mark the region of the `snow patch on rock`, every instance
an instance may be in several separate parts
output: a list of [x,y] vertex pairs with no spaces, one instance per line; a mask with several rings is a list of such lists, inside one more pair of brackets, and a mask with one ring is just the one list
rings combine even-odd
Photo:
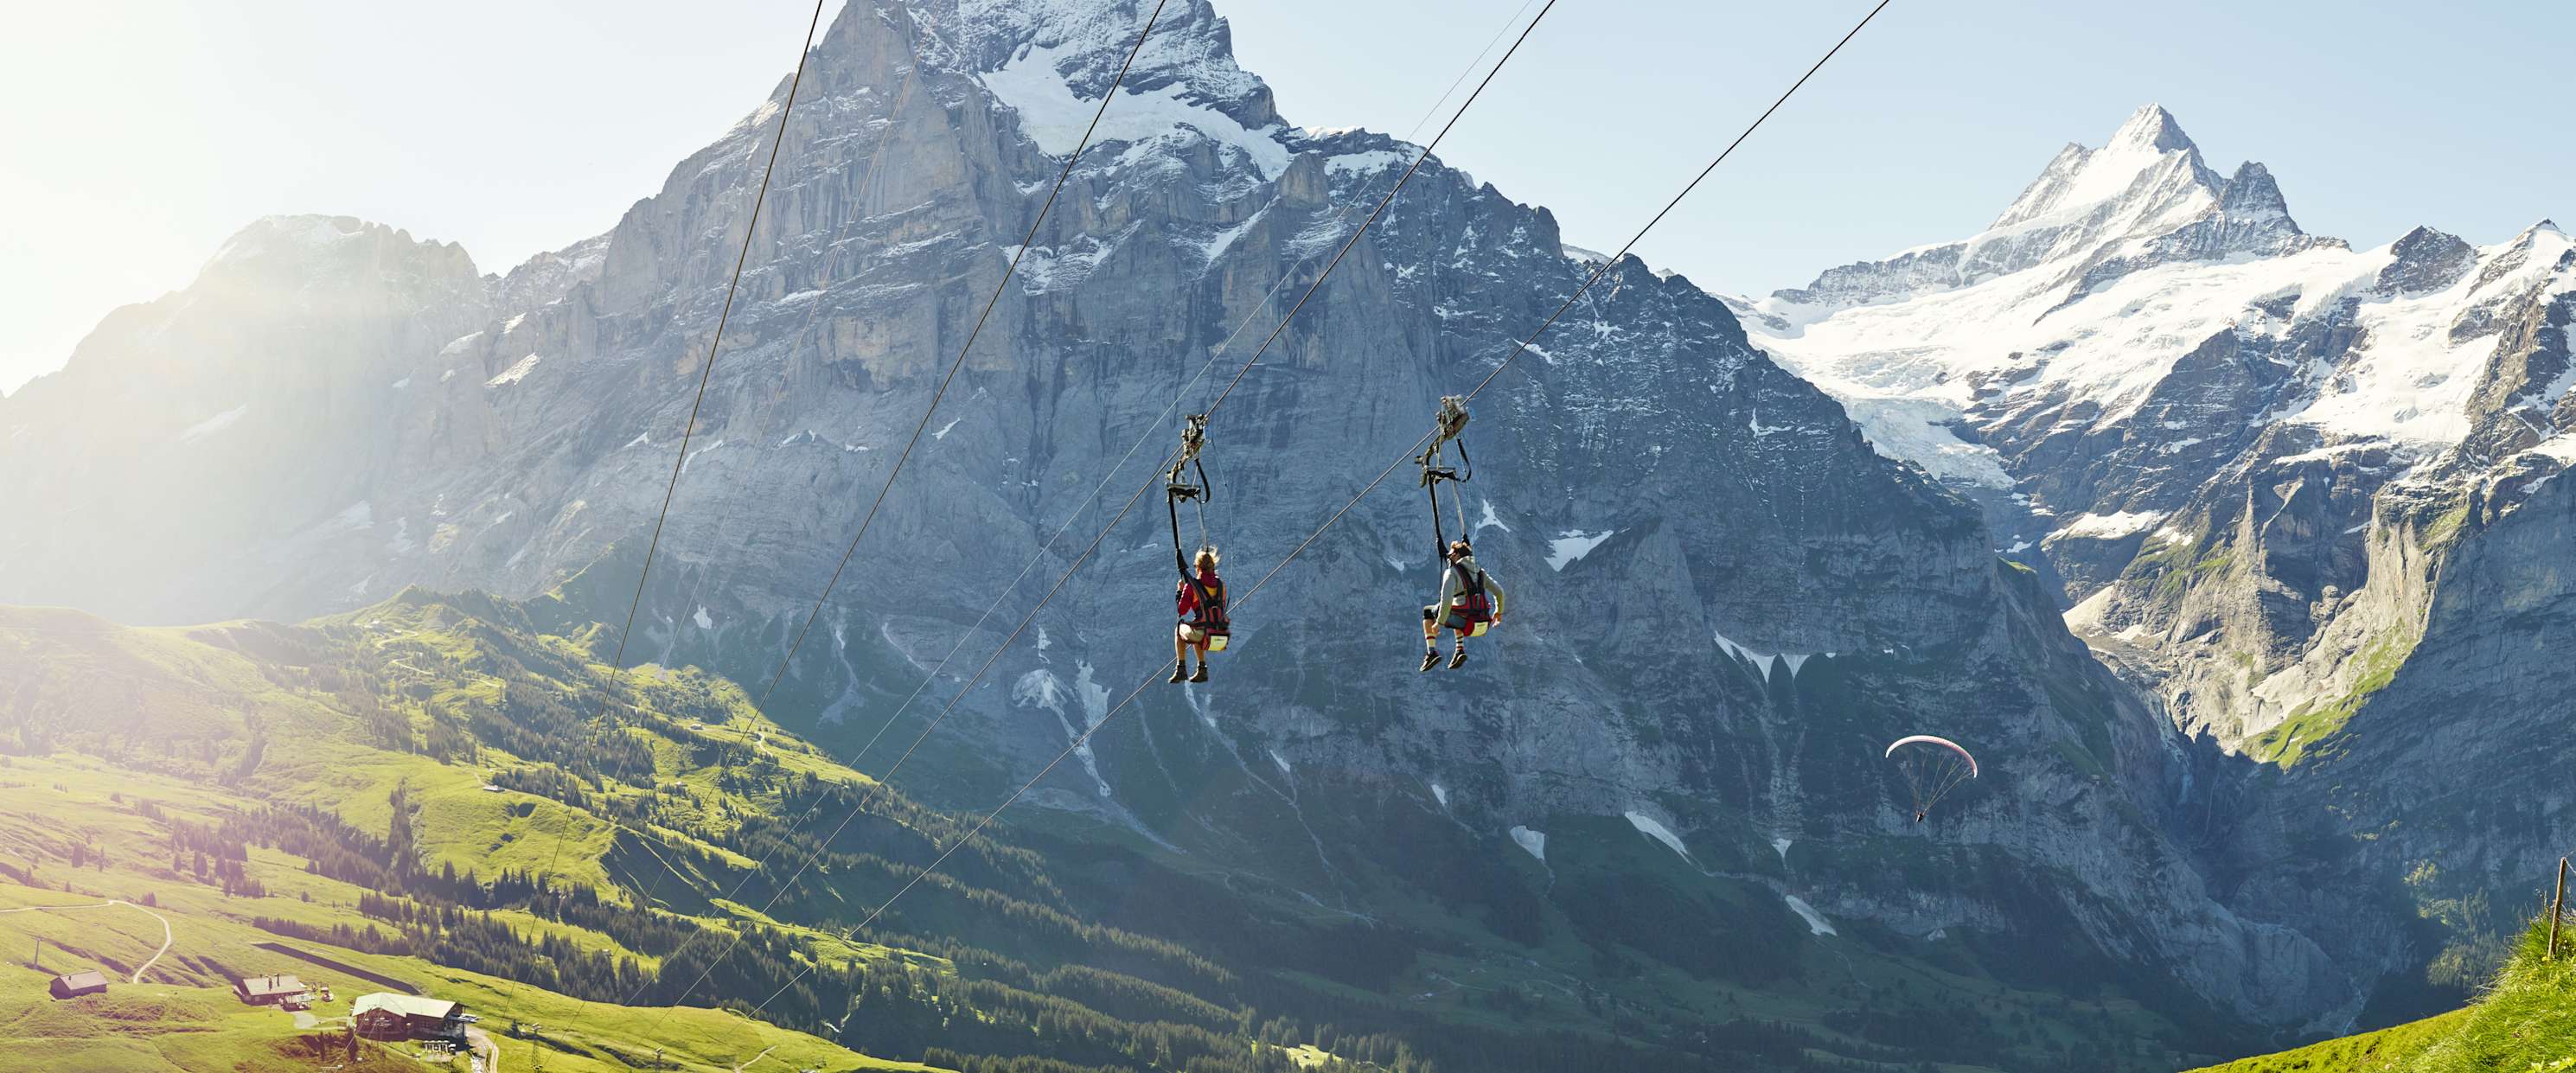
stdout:
[[2165,511],[2122,511],[2109,514],[2081,514],[2059,528],[2055,534],[2060,538],[2114,540],[2133,535],[2159,523],[2167,516]]
[[1623,814],[1636,830],[1663,844],[1685,860],[1696,864],[1680,838],[1658,820],[1640,811],[1631,810]]
[[220,432],[232,426],[247,412],[248,403],[224,411],[193,424],[181,432],[177,438],[180,443],[191,442]]
[[541,355],[531,352],[500,373],[484,381],[487,388],[496,388],[518,383],[537,367],[541,360]]
[[1047,155],[1062,157],[1073,152],[1098,113],[1094,141],[1132,143],[1195,135],[1242,154],[1268,179],[1276,179],[1289,164],[1290,152],[1276,137],[1286,129],[1279,124],[1255,132],[1219,110],[1187,100],[1191,87],[1179,82],[1139,93],[1123,84],[1104,113],[1097,102],[1080,99],[1060,72],[1060,63],[1081,51],[1081,45],[1027,46],[1002,67],[979,77],[996,98],[1020,116],[1021,128]]
[[1588,534],[1578,530],[1567,530],[1551,542],[1550,552],[1545,560],[1553,571],[1561,572],[1565,566],[1580,560],[1614,534],[1616,530],[1606,529],[1596,534]]
[[1811,935],[1837,935],[1838,933],[1830,921],[1811,905],[1797,896],[1783,894],[1784,900],[1790,909],[1803,919],[1810,929]]
[[1776,667],[1785,665],[1793,679],[1808,659],[1818,656],[1832,658],[1835,652],[1807,653],[1776,653],[1757,650],[1718,633],[1713,635],[1716,644],[1723,653],[1753,665],[1766,680]]
[[1407,166],[1411,161],[1413,156],[1390,150],[1373,150],[1363,152],[1337,155],[1326,159],[1325,166],[1328,175],[1337,176],[1369,173],[1389,168]]

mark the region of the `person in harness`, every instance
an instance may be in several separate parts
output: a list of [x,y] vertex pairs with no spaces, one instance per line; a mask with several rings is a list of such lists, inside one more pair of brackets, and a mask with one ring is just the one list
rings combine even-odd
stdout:
[[[1180,620],[1175,630],[1175,663],[1170,682],[1208,682],[1207,653],[1223,650],[1229,630],[1226,609],[1225,587],[1217,572],[1219,557],[1213,547],[1201,547],[1195,555],[1195,576],[1184,575],[1179,584],[1176,596],[1177,614]],[[1199,655],[1195,673],[1186,673],[1193,649]]]
[[1480,636],[1499,620],[1504,604],[1503,588],[1475,563],[1469,542],[1462,538],[1450,543],[1445,556],[1447,565],[1438,601],[1423,608],[1423,633],[1426,649],[1420,670],[1426,672],[1438,664],[1438,631],[1445,626],[1455,634],[1455,647],[1447,666],[1454,670],[1466,660],[1466,640],[1471,636]]

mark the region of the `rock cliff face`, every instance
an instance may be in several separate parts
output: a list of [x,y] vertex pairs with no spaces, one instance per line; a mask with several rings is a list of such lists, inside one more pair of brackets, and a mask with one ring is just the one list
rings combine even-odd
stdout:
[[[1812,356],[1840,325],[1908,294],[2124,308],[2174,264],[2330,263],[2401,293],[2484,296],[2492,333],[2553,340],[2485,376],[2526,384],[2564,369],[2563,326],[2514,301],[2555,255],[2419,241],[2412,267],[2300,234],[2259,166],[2219,180],[2157,110],[2097,152],[2070,148],[1985,237],[1840,271],[1747,315],[1827,387],[1881,386],[1840,403],[1758,350],[1728,306],[1680,277],[1626,262],[1479,399],[1461,525],[1513,594],[1513,620],[1458,673],[1414,674],[1416,608],[1435,582],[1430,518],[1403,485],[1367,498],[1245,607],[1211,685],[1153,688],[1032,798],[1058,820],[1159,843],[1288,900],[1372,918],[1426,896],[1497,934],[1559,912],[1605,950],[1619,939],[1585,907],[1609,895],[1552,878],[1589,844],[1615,839],[1759,905],[1686,903],[1656,924],[1684,932],[1808,925],[1769,950],[1771,972],[1814,944],[1853,943],[2060,988],[2115,987],[2178,1019],[2331,1027],[2361,1009],[2370,983],[2258,901],[2232,909],[2175,834],[2207,763],[2065,630],[2052,580],[2117,575],[2112,546],[2196,509],[2293,557],[2337,535],[2368,450],[2323,453],[2303,481],[2218,479],[2242,452],[2164,428],[2168,412],[2288,457],[2294,425],[2244,430],[2243,412],[2334,380],[2335,301],[2272,289],[2262,330],[2171,331],[2174,375],[2138,375],[2116,418],[2069,373],[2121,363],[2073,344],[1984,355],[1965,373],[1937,353],[1869,369]],[[1132,4],[946,0],[851,5],[817,47],[763,214],[748,212],[779,96],[676,169],[609,233],[481,279],[458,251],[352,222],[293,219],[256,224],[188,290],[110,319],[67,370],[0,404],[0,495],[50,521],[6,535],[0,601],[72,603],[139,620],[302,615],[361,604],[413,583],[523,595],[562,585],[617,622],[745,229],[752,251],[630,652],[765,682],[1044,197],[1143,14]],[[1289,127],[1206,3],[1174,0],[771,706],[789,723],[864,737],[962,636],[963,654],[924,695],[941,704],[1146,472],[1185,414],[1202,407],[1415,152],[1380,134]],[[1209,526],[1240,594],[1425,428],[1436,398],[1478,381],[1590,271],[1546,213],[1432,160],[1228,400],[1211,429]],[[1124,519],[902,776],[925,799],[985,806],[1115,705],[1168,654],[1169,537],[1151,499]],[[2001,560],[1979,509],[1870,447],[1907,428],[1931,469],[2004,509],[2007,466],[2047,471],[2024,499],[2066,504],[2049,575]],[[1923,730],[1972,743],[1989,774],[1917,827],[1878,749]],[[2176,461],[2206,456],[2204,479],[2127,484],[2139,465],[2099,460],[2145,422]],[[1980,452],[1923,418],[1951,404],[1999,445]],[[979,628],[983,609],[1032,555],[1040,564]],[[1413,868],[1427,845],[1464,854]]]
[[2562,672],[2535,655],[2570,611],[2560,580],[2571,560],[2555,481],[2576,451],[2576,397],[2566,328],[2576,309],[2576,243],[2547,221],[2483,248],[2424,227],[2367,252],[2299,232],[2267,171],[2252,163],[2220,181],[2162,110],[2149,106],[2099,150],[2068,148],[1985,235],[1827,272],[1812,286],[1738,304],[1762,344],[1853,406],[1880,451],[1914,461],[1985,504],[2005,547],[2059,581],[2072,625],[2133,681],[2160,697],[2175,724],[2233,756],[2200,767],[2194,824],[2214,824],[2213,890],[2248,915],[2296,922],[2397,1006],[2423,998],[2415,984],[2463,984],[2523,912],[2518,896],[2568,838],[2529,719],[2576,705]]

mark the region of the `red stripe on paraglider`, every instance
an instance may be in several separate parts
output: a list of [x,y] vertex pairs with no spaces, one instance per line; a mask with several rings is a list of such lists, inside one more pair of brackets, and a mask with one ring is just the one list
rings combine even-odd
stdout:
[[1978,777],[1978,763],[1975,757],[1960,745],[1945,738],[1928,735],[1915,735],[1899,739],[1889,745],[1884,756],[1892,758],[1898,748],[1908,744],[1917,743],[1933,744],[1944,747],[1955,752],[1968,763],[1970,778]]

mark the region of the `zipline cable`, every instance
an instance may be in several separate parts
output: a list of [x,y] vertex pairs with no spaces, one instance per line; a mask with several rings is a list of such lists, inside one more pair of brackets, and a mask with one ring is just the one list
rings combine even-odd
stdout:
[[[694,430],[750,249],[757,235],[757,227],[784,138],[824,4],[817,0],[786,101],[782,104],[778,126],[745,229],[745,234],[701,371],[690,412],[652,534],[629,612],[621,629],[610,674],[612,686],[623,669],[623,656],[649,575],[679,478],[685,467]],[[606,714],[612,690],[604,690],[598,717]]]
[[[1472,399],[1544,332],[1683,199],[1893,0],[1881,1],[1783,93],[1610,258],[1604,261],[1544,323],[1515,346],[1514,350],[1465,397]],[[1000,814],[1080,748],[1156,681],[1166,663],[1156,670],[1001,803],[986,813],[973,829],[953,843],[844,935],[852,937],[863,931],[924,878],[937,871],[958,848],[980,836]],[[1234,604],[1238,607],[1254,598],[1283,569],[1399,468],[1409,461],[1435,433],[1426,433],[1294,548]],[[801,969],[753,1009],[755,1015],[812,971],[810,966]]]
[[[1106,472],[1067,518],[933,667],[848,763],[854,769],[964,647],[1054,547],[1172,413],[1187,394],[1215,365],[1215,361],[1315,255],[1311,253],[1301,256],[1248,311],[1188,380],[1181,384],[1165,407],[1145,425],[1147,429]],[[1434,103],[1403,136],[1410,141],[1429,120],[1519,20],[1534,0],[1525,0]],[[1347,202],[1334,213],[1336,226],[1349,215],[1356,202]],[[1206,541],[1204,511],[1199,512],[1203,545]]]
[[[835,278],[843,255],[843,241],[852,226],[865,218],[870,197],[877,187],[883,155],[900,126],[903,110],[911,100],[922,65],[915,48],[915,59],[908,67],[887,115],[886,124],[868,158],[862,179],[853,194],[851,211],[836,225],[830,241],[825,247],[829,252],[821,277],[826,286]],[[826,302],[819,299],[807,304],[807,313],[782,363],[792,370],[794,360],[803,350]],[[701,569],[681,609],[696,606],[713,571]],[[662,878],[675,872],[657,873],[642,893],[643,904],[651,904]],[[935,33],[936,22],[915,24],[925,33]],[[647,839],[656,837],[644,828],[630,828]]]
[[794,656],[817,620],[830,595],[933,416],[995,306],[1005,292],[1075,167],[1155,24],[1167,0],[1158,0],[1109,86],[1076,147],[1068,155],[1047,198],[955,358],[941,380],[919,422],[893,466],[805,622],[796,635],[778,667],[756,703],[763,705],[788,672]]
[[[1410,165],[1325,266],[1313,283],[1244,363],[1210,405],[1206,413],[1212,414],[1285,329],[1288,324],[1329,278],[1332,272],[1382,214],[1463,115],[1473,104],[1553,7],[1557,0],[1546,0],[1546,5],[1523,28],[1520,35],[1435,135],[1420,151]],[[1168,456],[1101,530],[1084,552],[1069,565],[1047,592],[942,709],[927,724],[892,766],[877,778],[878,786],[890,785],[893,775],[919,748],[1026,629],[1132,509],[1136,502],[1160,480],[1163,471],[1169,468],[1175,456]],[[762,908],[763,913],[790,889],[813,864],[820,851],[807,853],[804,861],[794,873],[774,891]],[[825,846],[862,813],[869,799],[865,794],[822,841]],[[732,944],[707,966],[675,1002],[683,1000],[742,940],[738,933]]]
[[[695,390],[692,406],[678,449],[628,613],[621,629],[610,672],[602,688],[599,710],[592,718],[593,723],[606,716],[624,668],[624,654],[675,492],[676,484],[688,460],[688,451],[727,322],[732,309],[778,159],[825,2],[816,0],[787,96],[781,107],[778,128],[765,164],[745,232]],[[560,829],[547,869],[551,877],[558,863],[563,840]]]
[[1819,70],[1883,10],[1893,0],[1880,0],[1875,6],[1732,141],[1679,192],[1670,200],[1614,254],[1597,267],[1581,288],[1572,295],[1534,332],[1515,347],[1511,354],[1465,395],[1470,401],[1497,377],[1610,269],[1626,257],[1636,244],[1664,218],[1781,107]]
[[[902,113],[911,100],[922,64],[916,47],[914,61],[909,65],[888,112],[886,126],[867,160],[865,172],[852,198],[852,211],[838,223],[826,247],[828,254],[820,279],[826,288],[835,279],[844,254],[843,241],[852,226],[866,218],[870,198],[877,187],[883,155],[902,124]],[[786,350],[782,364],[792,374],[794,359],[803,351],[826,303],[820,297],[807,303],[806,315],[790,347]],[[702,570],[681,610],[696,606],[713,570]],[[936,19],[917,23],[917,38],[936,34]],[[780,391],[785,389],[788,380],[781,380]]]

